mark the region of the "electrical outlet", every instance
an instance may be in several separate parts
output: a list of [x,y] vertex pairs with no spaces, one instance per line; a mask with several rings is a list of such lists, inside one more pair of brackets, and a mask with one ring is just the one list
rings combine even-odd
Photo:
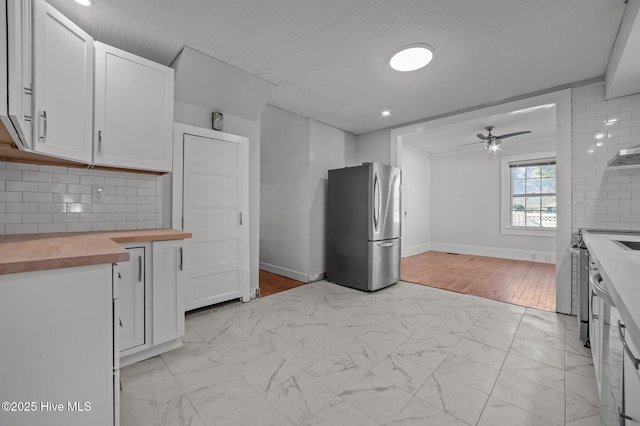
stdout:
[[96,203],[103,203],[104,201],[104,188],[102,187],[93,187],[93,202]]

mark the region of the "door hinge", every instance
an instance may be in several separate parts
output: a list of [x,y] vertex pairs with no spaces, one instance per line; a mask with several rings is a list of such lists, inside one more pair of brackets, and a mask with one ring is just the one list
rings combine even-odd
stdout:
[[181,229],[184,230],[184,218],[182,218],[181,221]]

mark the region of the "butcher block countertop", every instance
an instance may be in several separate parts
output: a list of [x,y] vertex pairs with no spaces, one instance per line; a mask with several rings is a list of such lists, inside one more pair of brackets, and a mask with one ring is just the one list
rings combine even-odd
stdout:
[[119,245],[120,243],[145,242],[191,238],[191,233],[169,229],[150,229],[144,230],[97,232],[37,234],[14,235],[0,236],[0,275],[42,270],[56,269],[128,261],[129,253]]

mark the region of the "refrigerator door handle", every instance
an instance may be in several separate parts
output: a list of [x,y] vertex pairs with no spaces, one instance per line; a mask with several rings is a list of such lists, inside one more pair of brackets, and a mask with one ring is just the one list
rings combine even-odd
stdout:
[[373,213],[374,231],[378,233],[378,224],[380,215],[381,201],[380,186],[378,176],[376,172],[374,172],[374,200]]

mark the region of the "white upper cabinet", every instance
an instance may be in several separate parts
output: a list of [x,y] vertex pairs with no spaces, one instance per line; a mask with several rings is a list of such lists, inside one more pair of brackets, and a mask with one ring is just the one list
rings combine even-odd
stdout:
[[91,162],[93,86],[93,38],[43,0],[35,0],[33,13],[34,85],[33,150],[53,156],[85,162]]
[[95,46],[95,73],[94,164],[98,165],[166,172],[172,170],[172,146],[174,74],[173,69],[96,41]]
[[2,87],[3,93],[7,93],[8,99],[6,105],[9,111],[2,111],[2,118],[5,126],[17,144],[24,149],[32,149],[32,128],[31,124],[32,116],[32,45],[31,41],[32,21],[32,0],[6,0],[6,14],[3,18],[7,25],[6,40],[2,40],[3,46],[7,46],[6,56],[7,60],[6,76],[2,75],[3,83],[7,82],[7,87]]

